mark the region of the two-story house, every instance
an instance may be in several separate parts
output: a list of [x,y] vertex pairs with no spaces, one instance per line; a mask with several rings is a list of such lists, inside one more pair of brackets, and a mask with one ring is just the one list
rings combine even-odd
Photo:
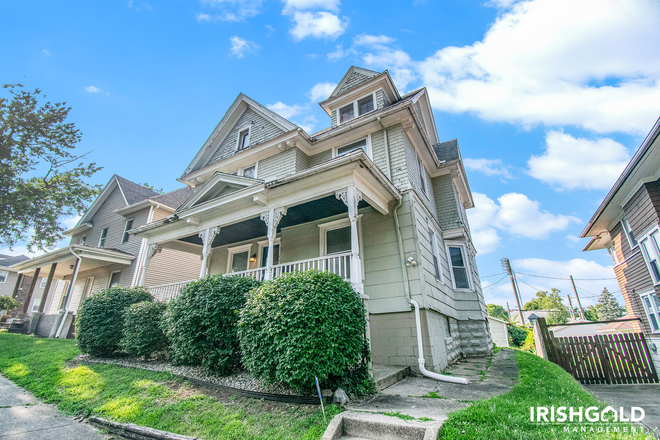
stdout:
[[[128,231],[146,242],[147,253],[143,264],[147,279],[154,270],[149,258],[171,249],[201,257],[200,277],[212,274],[230,274],[267,280],[292,271],[314,269],[329,270],[352,282],[370,314],[367,331],[375,364],[418,366],[417,319],[411,303],[419,304],[424,357],[427,369],[440,371],[460,355],[485,355],[492,352],[492,342],[465,210],[474,204],[456,139],[440,143],[426,88],[401,96],[387,71],[380,73],[352,66],[329,97],[320,104],[329,117],[330,127],[311,134],[250,98],[240,93],[178,180],[195,192],[173,214]],[[169,300],[185,282],[149,287],[157,299]]]
[[75,227],[64,233],[71,237],[70,245],[13,265],[12,269],[26,276],[39,277],[42,281],[41,289],[30,289],[27,296],[32,318],[29,330],[41,336],[66,338],[72,336],[75,313],[84,298],[91,293],[116,285],[128,286],[159,284],[190,279],[199,273],[200,259],[191,254],[169,249],[151,259],[151,271],[147,277],[141,269],[146,256],[146,240],[131,236],[127,231],[170,216],[192,193],[191,189],[184,187],[166,194],[160,194],[115,175],[86,211]]
[[[27,295],[31,288],[36,292],[34,296],[39,296],[45,286],[45,278],[35,278],[21,274],[12,268],[13,265],[30,259],[28,256],[22,255],[13,256],[0,254],[0,296],[11,296],[19,302],[20,306],[10,311],[11,316],[14,318],[23,316],[36,307],[38,310],[39,304],[33,298],[31,302],[26,303]],[[5,311],[0,310],[0,315]],[[36,284],[32,286],[33,281]]]
[[660,366],[660,356],[658,350],[660,341],[660,249],[660,118],[605,198],[583,231],[580,237],[594,237],[583,251],[606,249],[612,258],[615,273],[629,314],[640,319],[640,323],[635,323],[636,331],[642,331],[648,339],[656,365]]

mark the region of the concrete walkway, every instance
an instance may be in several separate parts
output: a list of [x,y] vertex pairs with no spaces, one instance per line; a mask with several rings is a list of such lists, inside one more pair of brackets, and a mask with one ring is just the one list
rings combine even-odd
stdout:
[[372,399],[356,405],[348,405],[347,409],[363,412],[380,413],[399,413],[419,419],[432,419],[435,423],[445,421],[449,413],[467,407],[472,401],[484,399],[508,392],[517,383],[518,371],[514,350],[500,350],[495,356],[483,358],[469,358],[448,368],[444,373],[469,379],[470,385],[453,384],[422,377],[408,377],[382,391]]
[[630,416],[629,409],[634,406],[643,408],[645,412],[645,417],[642,423],[649,431],[654,432],[655,436],[660,438],[660,384],[615,384],[611,385],[603,384],[582,385],[600,400],[612,406],[616,409],[623,407],[628,417]]
[[31,394],[20,388],[4,377],[0,376],[0,440],[10,439],[15,440],[97,440],[113,438],[102,434],[97,430],[86,424],[77,422],[73,417],[64,416],[52,405],[41,403]]

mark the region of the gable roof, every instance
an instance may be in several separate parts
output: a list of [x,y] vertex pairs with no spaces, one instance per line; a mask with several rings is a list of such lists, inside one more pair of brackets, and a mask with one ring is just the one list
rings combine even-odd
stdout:
[[117,175],[113,176],[115,177],[126,202],[126,203],[130,205],[151,197],[158,195],[157,192],[146,188],[142,185],[136,184],[128,180]]
[[228,187],[233,187],[239,189],[250,187],[259,184],[263,183],[263,180],[255,179],[218,172],[215,172],[207,181],[195,190],[193,195],[177,208],[176,213],[177,213],[221,196],[221,192]]
[[354,66],[351,66],[347,72],[335,88],[329,97],[329,98],[333,98],[347,92],[353,88],[381,74],[375,71]]
[[175,190],[164,194],[161,194],[149,198],[154,202],[168,206],[176,210],[178,208],[189,198],[194,194],[194,190],[191,189],[187,186]]
[[[193,159],[182,175],[181,178],[196,170],[203,168],[220,144],[229,133],[233,127],[235,121],[247,108],[251,108],[262,116],[270,121],[285,132],[288,132],[301,129],[290,121],[252,99],[243,93],[240,93]],[[240,108],[242,104],[246,104],[243,109]]]
[[458,145],[457,139],[453,139],[438,144],[434,146],[434,150],[439,160],[448,162],[461,159],[459,150]]
[[24,255],[11,256],[9,255],[0,254],[0,266],[3,267],[8,267],[14,264],[16,264],[30,259],[30,258]]

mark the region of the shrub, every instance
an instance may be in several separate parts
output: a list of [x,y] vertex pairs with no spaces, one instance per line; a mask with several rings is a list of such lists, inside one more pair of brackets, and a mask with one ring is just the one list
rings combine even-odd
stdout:
[[226,375],[241,364],[241,360],[237,330],[239,311],[245,304],[247,294],[260,283],[250,278],[217,275],[204,278],[184,286],[177,297],[170,302],[167,312],[167,334],[171,344],[171,353],[173,361],[178,364],[199,366]]
[[120,345],[127,352],[136,356],[144,356],[146,361],[151,354],[165,350],[168,346],[168,340],[164,331],[164,314],[168,305],[163,303],[148,301],[144,301],[139,303],[133,304],[126,309],[124,316],[123,336]]
[[525,351],[532,353],[536,353],[535,341],[534,336],[532,331],[528,331],[526,338],[521,348]]
[[10,296],[0,296],[0,310],[6,310],[6,311],[7,316],[11,310],[20,306],[20,304],[17,300]]
[[342,383],[348,391],[359,392],[359,387],[369,383],[367,364],[369,355],[365,332],[366,321],[364,305],[349,283],[338,276],[327,272],[309,271],[290,274],[266,283],[250,298],[242,312],[238,331],[240,339],[244,365],[252,374],[269,382],[281,381],[300,391],[308,391],[313,387],[315,375],[326,388]]
[[508,325],[510,344],[514,347],[520,348],[524,343],[527,337],[529,331],[526,327],[513,324]]
[[153,298],[146,289],[139,287],[130,289],[119,287],[113,287],[94,294],[84,300],[78,312],[76,322],[76,337],[78,346],[82,352],[101,357],[109,357],[119,350],[124,322],[124,312],[130,305],[145,301],[153,301]]

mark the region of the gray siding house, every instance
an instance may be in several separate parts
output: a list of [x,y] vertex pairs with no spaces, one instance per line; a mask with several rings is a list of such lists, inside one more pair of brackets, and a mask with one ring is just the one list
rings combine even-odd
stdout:
[[165,194],[160,194],[115,175],[87,210],[75,227],[64,233],[71,237],[70,245],[13,265],[11,269],[25,276],[39,277],[44,280],[40,289],[29,290],[26,301],[34,305],[26,311],[32,316],[30,330],[41,336],[66,338],[73,336],[75,314],[83,299],[92,293],[116,285],[132,287],[140,283],[146,286],[189,279],[199,272],[200,259],[190,254],[171,250],[153,258],[154,272],[150,278],[143,277],[142,264],[146,257],[146,240],[131,236],[127,231],[171,215],[193,192],[187,187]]
[[612,259],[616,276],[623,295],[628,314],[641,319],[635,325],[635,330],[643,332],[649,341],[655,363],[660,367],[660,354],[652,348],[660,346],[660,231],[660,119],[659,119],[604,200],[582,233],[581,237],[594,237],[583,251],[607,249]]
[[[440,371],[461,355],[480,356],[492,353],[492,341],[465,209],[474,207],[457,140],[439,141],[426,88],[401,96],[387,71],[380,73],[352,66],[330,96],[320,104],[328,115],[330,127],[311,135],[241,92],[178,180],[191,188],[192,195],[174,212],[158,220],[134,225],[129,233],[142,240],[147,251],[141,264],[144,276],[137,284],[155,279],[153,260],[169,252],[189,253],[202,261],[199,271],[192,279],[215,274],[230,274],[267,280],[295,270],[319,269],[332,271],[350,281],[363,300],[369,314],[368,334],[375,364],[417,366],[419,356],[416,323],[412,302],[419,304],[425,366],[428,370]],[[165,302],[176,295],[185,282],[169,282],[148,287],[155,297]]]

